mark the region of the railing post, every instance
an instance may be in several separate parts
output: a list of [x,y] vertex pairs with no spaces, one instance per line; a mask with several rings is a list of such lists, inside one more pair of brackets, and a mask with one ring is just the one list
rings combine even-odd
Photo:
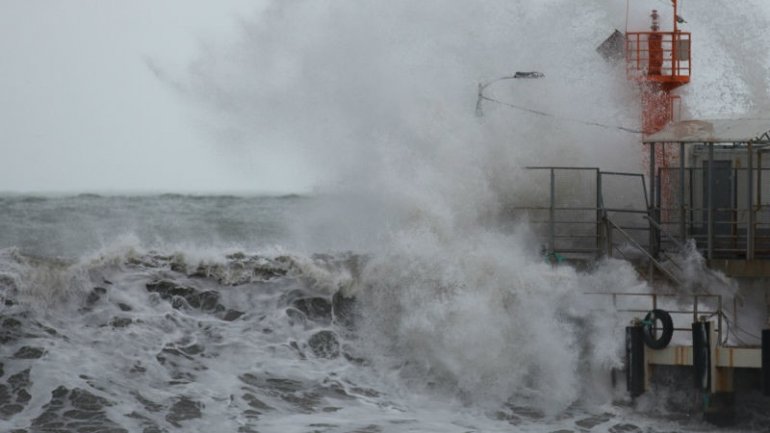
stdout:
[[550,168],[550,195],[549,218],[549,253],[552,254],[555,252],[555,175],[554,168]]
[[713,167],[714,147],[714,143],[708,143],[708,150],[707,175],[707,198],[708,202],[707,213],[707,259],[713,259],[714,228],[713,195]]
[[718,312],[717,316],[718,325],[717,330],[718,328],[718,339],[717,343],[721,345],[722,337],[722,311],[723,307],[722,302],[722,297],[720,294],[718,297]]
[[[655,221],[658,225],[655,228],[655,241],[653,249],[653,256],[657,259],[660,251],[661,239],[661,231],[663,230],[662,223],[662,203],[663,167],[659,167],[656,183],[655,200]],[[661,146],[665,149],[665,145]]]
[[757,153],[757,192],[756,194],[757,200],[756,199],[757,207],[761,210],[762,202],[762,153],[763,153],[760,149]]
[[753,144],[751,140],[747,144],[747,159],[748,163],[747,170],[747,198],[748,220],[746,231],[747,238],[746,253],[746,259],[751,261],[754,257],[754,219],[753,192]]
[[[655,170],[656,166],[655,155],[655,143],[652,142],[648,145],[650,146],[649,177],[649,189],[651,196],[648,212],[650,220],[654,220],[655,214],[654,215],[655,197]],[[652,257],[649,264],[649,279],[651,283],[653,279],[654,267],[653,261],[656,254],[654,247],[655,239],[656,238],[654,225],[650,224],[649,231],[648,247],[650,254]]]
[[694,198],[694,174],[695,168],[691,166],[688,172],[688,179],[690,187],[688,196],[690,205],[688,216],[688,220],[691,230],[695,223],[694,218],[695,210],[693,209],[695,201]]
[[686,224],[685,195],[685,144],[681,141],[679,150],[680,156],[679,181],[679,196],[680,218],[680,238],[683,244],[686,240],[687,233],[686,232]]
[[[603,208],[602,185],[602,177],[600,169],[596,169],[596,246],[597,254],[599,254],[601,250],[603,226],[602,222],[603,220]],[[606,255],[610,256],[611,252],[608,250]]]
[[693,318],[693,322],[697,322],[698,320],[698,303],[699,297],[698,295],[694,295],[694,299]]

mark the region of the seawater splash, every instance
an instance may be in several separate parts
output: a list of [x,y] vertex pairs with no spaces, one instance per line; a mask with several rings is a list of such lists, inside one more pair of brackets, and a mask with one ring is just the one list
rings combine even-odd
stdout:
[[[608,368],[618,363],[618,338],[610,338],[585,323],[599,323],[604,314],[591,312],[592,303],[579,295],[602,287],[610,291],[650,291],[619,261],[585,274],[543,264],[531,236],[502,229],[506,206],[531,204],[543,191],[520,167],[527,165],[587,165],[612,170],[640,171],[639,136],[510,110],[502,106],[485,107],[483,119],[473,117],[477,83],[518,70],[544,71],[547,79],[523,83],[504,82],[489,88],[490,96],[563,117],[621,125],[635,125],[640,117],[637,91],[626,80],[623,66],[606,64],[593,50],[614,28],[623,28],[623,3],[554,1],[416,2],[395,1],[385,4],[372,1],[310,1],[274,2],[267,12],[244,23],[243,38],[225,50],[204,51],[181,87],[217,109],[232,145],[258,152],[289,149],[309,164],[322,190],[335,196],[299,222],[297,232],[312,250],[349,248],[371,254],[357,287],[368,315],[363,328],[371,343],[367,349],[410,386],[470,402],[495,401],[512,396],[531,402],[549,414],[557,413],[587,394],[578,379],[581,366]],[[763,92],[740,92],[741,82],[768,87],[745,73],[732,84],[715,83],[709,78],[692,86],[696,103],[717,99],[729,101],[740,112],[751,107],[746,98],[766,99]],[[741,58],[729,37],[720,42],[706,36],[694,39],[695,69],[707,62],[714,76],[724,76]],[[707,4],[687,4],[695,32],[703,35],[720,24]]]
[[[507,205],[531,203],[543,190],[519,169],[524,165],[568,162],[622,170],[639,166],[636,136],[512,113],[501,107],[488,107],[482,120],[474,118],[476,83],[517,69],[542,70],[549,79],[525,86],[489,88],[494,96],[565,116],[627,125],[637,119],[636,97],[618,67],[607,65],[593,50],[620,21],[599,2],[554,1],[294,1],[275,2],[265,15],[243,22],[244,38],[233,46],[203,52],[180,87],[213,105],[226,133],[243,155],[280,150],[301,154],[319,180],[319,192],[313,200],[227,197],[125,197],[3,198],[3,246],[18,246],[0,254],[2,365],[0,388],[0,425],[3,429],[138,432],[190,431],[463,432],[588,430],[599,431],[664,431],[707,428],[684,417],[670,422],[637,415],[616,404],[606,371],[620,364],[621,327],[611,313],[583,291],[649,291],[626,262],[607,260],[584,272],[545,263],[526,224],[510,224],[504,211]],[[351,326],[339,306],[352,297],[356,306]],[[708,6],[689,5],[703,16]],[[726,49],[718,55],[737,56]]]
[[493,406],[507,400],[554,415],[604,386],[607,396],[609,375],[605,381],[594,382],[593,368],[605,372],[620,366],[618,329],[611,311],[597,311],[583,293],[589,290],[613,290],[639,284],[632,272],[626,281],[610,278],[610,268],[619,275],[624,265],[619,262],[599,270],[589,277],[581,275],[569,267],[554,267],[523,247],[521,234],[509,236],[481,232],[461,244],[437,238],[433,233],[410,233],[403,236],[394,252],[372,259],[363,273],[367,286],[361,295],[367,318],[362,329],[374,360],[385,368],[399,368],[402,380],[425,392],[441,394],[472,405]]
[[[613,393],[607,370],[618,365],[622,329],[610,309],[582,295],[582,291],[645,290],[632,268],[621,261],[605,260],[589,273],[545,263],[525,225],[514,231],[469,230],[463,239],[434,230],[402,230],[376,253],[311,253],[271,247],[257,253],[208,244],[213,232],[187,237],[180,247],[157,239],[164,231],[128,239],[117,232],[111,245],[67,259],[28,255],[23,247],[0,251],[0,430],[42,432],[56,428],[76,432],[252,431],[397,432],[408,430],[429,432],[594,430],[669,431],[694,424],[681,416],[670,422],[637,414],[609,401],[622,395]],[[236,222],[251,214],[255,225],[269,225],[283,219],[296,203],[263,198],[273,211],[269,219],[260,206],[239,207],[247,210],[232,217]],[[159,199],[179,204],[180,198],[133,197],[135,218],[150,214]],[[188,198],[203,208],[218,209],[218,199]],[[78,224],[66,218],[57,222],[57,231],[78,230]],[[66,208],[80,201],[76,197],[57,201]],[[164,233],[175,240],[178,226]],[[198,224],[187,218],[187,233]],[[6,220],[10,228],[27,222]]]
[[[55,263],[61,277],[51,286],[41,285],[36,273],[51,274],[50,263],[8,249],[2,253],[2,306],[0,312],[4,382],[0,384],[0,426],[40,432],[60,427],[70,431],[205,431],[226,426],[234,431],[283,431],[324,425],[325,431],[343,431],[375,425],[377,431],[401,431],[399,425],[412,423],[419,431],[461,431],[459,426],[502,432],[509,423],[540,425],[543,416],[561,412],[577,395],[578,381],[575,369],[593,364],[606,368],[616,364],[614,343],[576,356],[583,338],[613,330],[583,315],[574,291],[575,271],[538,262],[527,262],[542,272],[521,274],[516,270],[500,275],[478,274],[471,288],[467,276],[473,269],[500,270],[504,254],[457,255],[445,265],[435,263],[435,252],[423,239],[421,252],[397,257],[364,257],[347,254],[266,256],[236,253],[205,259],[131,249],[121,254],[102,254],[79,262]],[[560,342],[543,340],[545,333],[531,333],[534,324],[560,335]],[[568,424],[586,413],[582,410],[563,421],[546,421],[550,425]],[[517,290],[497,285],[501,278],[514,278]],[[502,422],[476,411],[500,412]],[[555,286],[542,294],[543,280]],[[47,300],[35,298],[42,289],[48,292]],[[579,359],[588,363],[581,367],[572,363]],[[84,276],[76,281],[68,277],[74,274]],[[447,419],[432,419],[442,412]],[[499,247],[508,251],[507,239]]]

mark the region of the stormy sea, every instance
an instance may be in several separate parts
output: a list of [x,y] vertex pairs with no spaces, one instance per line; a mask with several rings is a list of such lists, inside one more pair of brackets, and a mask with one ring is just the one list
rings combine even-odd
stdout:
[[[629,262],[608,258],[578,268],[545,260],[534,222],[510,212],[513,207],[544,206],[549,184],[523,166],[579,166],[643,173],[639,90],[626,77],[625,65],[604,60],[595,50],[615,29],[649,27],[649,7],[626,9],[626,2],[549,0],[334,0],[280,0],[239,21],[236,41],[204,41],[196,58],[180,72],[159,59],[145,59],[149,70],[172,96],[191,108],[216,146],[211,162],[249,174],[249,161],[284,161],[286,176],[309,179],[312,192],[294,195],[121,194],[93,189],[101,194],[0,194],[0,431],[16,433],[306,433],[475,432],[610,433],[724,431],[703,422],[691,376],[674,371],[637,400],[627,397],[624,373],[624,328],[631,318],[618,316],[607,299],[586,293],[652,291]],[[704,118],[768,111],[769,18],[764,0],[731,5],[686,1],[680,11],[693,35],[693,80],[683,92],[685,116]],[[749,397],[737,403],[737,431],[770,431],[767,400]],[[560,206],[581,206],[580,200],[596,191],[594,184],[566,179],[556,186]],[[606,187],[615,208],[639,205],[635,187]],[[184,155],[148,154],[140,158],[187,168]],[[666,23],[671,18],[666,1],[652,1]],[[520,71],[541,79],[499,81]],[[150,185],[164,173],[135,172]],[[263,188],[244,181],[244,190]]]
[[[634,402],[626,397],[622,371],[613,386],[612,369],[622,369],[622,327],[609,309],[598,308],[581,291],[625,287],[637,290],[644,285],[624,262],[604,262],[587,273],[545,262],[524,230],[482,234],[459,243],[425,231],[405,232],[394,247],[366,251],[340,250],[307,251],[292,233],[298,215],[314,213],[320,202],[335,201],[327,197],[151,196],[89,196],[2,196],[0,202],[0,430],[10,432],[144,432],[660,432],[713,430],[687,402],[690,394],[670,395],[670,386]],[[769,426],[761,408],[746,404],[740,430],[761,431]]]

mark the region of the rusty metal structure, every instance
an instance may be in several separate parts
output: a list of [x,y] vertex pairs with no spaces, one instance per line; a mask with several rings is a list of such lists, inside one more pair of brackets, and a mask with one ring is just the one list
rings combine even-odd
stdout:
[[677,20],[677,1],[673,0],[673,31],[661,31],[660,18],[657,10],[652,10],[650,31],[626,31],[625,38],[626,68],[628,78],[638,84],[640,88],[642,108],[642,131],[647,134],[656,132],[675,119],[675,103],[679,98],[671,92],[690,82],[691,69],[691,33],[679,30]]

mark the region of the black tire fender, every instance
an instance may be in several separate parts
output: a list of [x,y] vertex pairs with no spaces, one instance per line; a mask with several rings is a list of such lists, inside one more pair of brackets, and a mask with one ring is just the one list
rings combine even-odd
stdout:
[[[673,321],[669,313],[661,309],[653,309],[652,311],[648,312],[643,321],[643,340],[648,347],[655,350],[663,349],[669,345],[673,335]],[[656,337],[655,331],[656,321],[660,321],[662,325],[662,333]]]

